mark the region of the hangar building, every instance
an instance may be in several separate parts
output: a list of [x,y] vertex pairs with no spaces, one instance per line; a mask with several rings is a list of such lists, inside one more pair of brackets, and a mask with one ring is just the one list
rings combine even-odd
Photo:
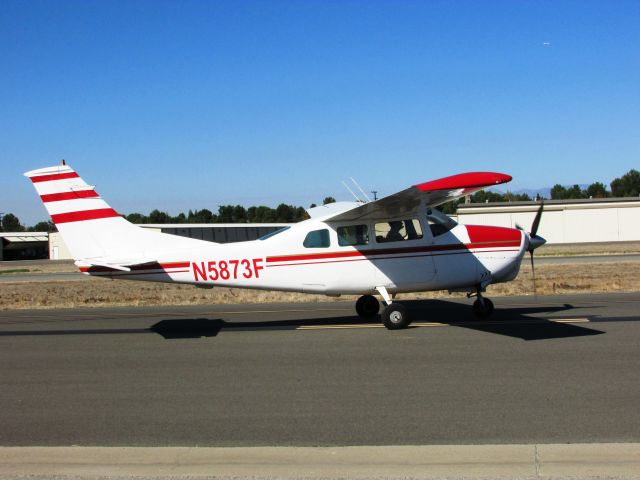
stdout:
[[[545,200],[544,210],[538,232],[551,244],[630,241],[640,241],[640,198],[630,197],[624,198],[554,200]],[[471,224],[513,227],[517,224],[529,231],[540,203],[532,202],[497,202],[481,204],[466,204],[458,206],[457,221],[462,224]]]
[[47,252],[48,236],[47,232],[0,232],[0,261],[18,260],[47,259]]

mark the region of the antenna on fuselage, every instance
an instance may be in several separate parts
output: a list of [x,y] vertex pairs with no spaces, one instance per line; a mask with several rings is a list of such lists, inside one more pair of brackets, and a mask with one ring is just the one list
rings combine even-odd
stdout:
[[367,195],[358,183],[355,181],[353,177],[350,178],[353,183],[360,191],[363,195],[367,202],[371,202],[370,198]]
[[360,203],[364,203],[349,187],[343,180],[342,183],[344,186],[351,194],[355,199],[356,201]]

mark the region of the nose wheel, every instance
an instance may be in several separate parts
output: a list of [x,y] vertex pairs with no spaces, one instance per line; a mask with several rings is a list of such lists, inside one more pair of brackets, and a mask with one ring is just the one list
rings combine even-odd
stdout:
[[473,306],[473,311],[475,315],[479,318],[488,318],[492,314],[494,310],[494,306],[493,302],[489,299],[481,296],[477,296],[479,297],[474,301]]

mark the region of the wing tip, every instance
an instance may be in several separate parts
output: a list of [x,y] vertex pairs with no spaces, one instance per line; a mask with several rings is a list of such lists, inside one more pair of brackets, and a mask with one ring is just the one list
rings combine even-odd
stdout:
[[415,186],[421,191],[446,190],[465,188],[481,188],[506,183],[511,181],[512,177],[506,174],[495,172],[467,172],[419,184]]

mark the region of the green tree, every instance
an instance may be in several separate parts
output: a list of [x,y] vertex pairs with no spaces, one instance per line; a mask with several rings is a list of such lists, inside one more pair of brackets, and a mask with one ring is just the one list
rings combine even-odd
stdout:
[[571,187],[570,186],[567,190],[568,197],[566,198],[573,199],[577,199],[586,198],[586,192],[581,189],[579,185],[576,184]]
[[335,203],[336,201],[336,199],[334,197],[328,196],[323,199],[323,205],[326,205],[330,203]]
[[551,199],[557,200],[561,199],[565,199],[569,197],[568,196],[567,189],[561,185],[559,184],[555,184],[551,189]]
[[276,215],[275,210],[269,207],[265,206],[251,206],[247,211],[247,218],[249,223],[270,223],[275,222]]
[[138,213],[132,213],[130,214],[125,216],[125,219],[132,223],[137,224],[142,224],[149,223],[148,221],[148,217],[142,214]]
[[247,212],[245,208],[239,205],[225,205],[219,207],[216,223],[246,223],[247,216]]
[[233,222],[236,223],[247,223],[247,212],[246,210],[243,206],[237,205],[233,207],[232,214]]
[[586,192],[586,196],[590,198],[605,198],[609,196],[609,192],[606,189],[605,185],[600,182],[595,182],[587,187]]
[[482,191],[477,192],[471,196],[471,202],[474,203],[501,202],[505,201],[505,196],[499,193],[485,190],[480,190]]
[[508,202],[523,201],[531,201],[531,198],[526,194],[515,194],[508,191],[507,192],[504,196],[503,202],[504,201]]
[[297,207],[295,211],[294,220],[294,222],[299,222],[310,218],[306,211],[307,210],[302,207]]
[[172,223],[186,223],[186,216],[185,214],[181,212],[176,216],[171,219]]
[[28,231],[35,232],[56,232],[57,230],[56,226],[50,221],[42,221],[37,223],[33,226],[28,228]]
[[149,223],[154,224],[163,224],[170,223],[171,219],[167,212],[163,212],[155,209],[149,213]]
[[276,212],[276,222],[283,223],[292,223],[296,221],[296,208],[290,205],[287,205],[283,203],[276,207],[275,214]]
[[640,172],[634,169],[632,169],[621,177],[614,179],[611,183],[611,192],[614,197],[636,197],[640,195]]
[[15,215],[11,213],[6,213],[2,218],[2,231],[7,232],[21,232],[25,230],[24,226],[21,225],[19,219]]
[[215,223],[215,215],[210,210],[206,209],[196,210],[195,211],[189,210],[187,218],[187,223]]
[[581,189],[579,185],[576,184],[570,187],[565,187],[557,183],[551,190],[551,198],[555,200],[556,199],[578,199],[587,197],[586,192]]

